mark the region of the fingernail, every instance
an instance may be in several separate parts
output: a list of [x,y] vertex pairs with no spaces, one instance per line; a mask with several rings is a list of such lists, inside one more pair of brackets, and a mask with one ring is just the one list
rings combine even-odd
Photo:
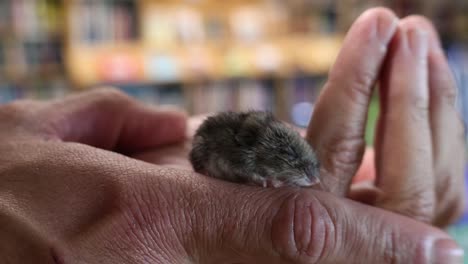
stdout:
[[425,57],[428,51],[428,33],[424,30],[423,30],[416,28],[411,28],[406,31],[407,37],[411,51],[417,56],[422,58]]
[[430,263],[439,264],[443,264],[447,263],[454,264],[463,264],[464,258],[464,252],[453,240],[445,239],[441,239],[434,242],[432,249],[432,258]]
[[390,16],[379,16],[378,21],[378,33],[379,37],[386,46],[390,41],[395,33],[397,27],[399,22],[399,20],[396,16],[392,15]]

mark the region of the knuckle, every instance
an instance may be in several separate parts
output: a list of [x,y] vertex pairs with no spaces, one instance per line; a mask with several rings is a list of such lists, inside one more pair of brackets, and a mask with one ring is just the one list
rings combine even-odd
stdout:
[[381,208],[389,210],[397,213],[417,220],[426,223],[431,223],[434,217],[435,209],[435,205],[434,201],[429,194],[428,191],[419,190],[415,190],[410,192],[397,194],[394,195],[388,194],[386,198],[381,199],[378,203]]
[[361,135],[351,135],[345,138],[338,138],[330,140],[327,144],[323,146],[324,156],[326,160],[322,162],[327,165],[327,169],[334,175],[354,175],[355,170],[357,170],[363,156],[365,148],[365,141]]
[[[433,89],[434,91],[434,98],[438,98],[444,101],[449,105],[454,105],[456,101],[457,95],[457,90],[453,87],[439,87],[442,89]],[[453,82],[451,77],[447,75],[444,75],[438,78],[442,79],[438,81],[441,83],[451,83]]]
[[[368,71],[362,71],[355,70],[351,79],[347,85],[347,87],[343,90],[346,96],[354,103],[361,105],[367,105],[368,99],[371,95],[372,91],[371,87],[374,81],[375,77],[373,73]],[[337,76],[336,74],[331,74],[330,78],[327,86],[336,86],[338,87],[343,86],[341,79],[340,81],[341,76]]]
[[31,100],[19,100],[0,106],[0,112],[7,115],[14,116],[21,116],[29,112],[33,109],[37,108],[37,107],[39,103]]
[[[464,212],[466,207],[465,194],[463,190],[456,190],[453,188],[451,188],[452,191],[445,195],[445,197],[441,196],[438,205],[437,215],[436,218],[444,218],[446,222],[451,223],[458,219],[462,216]],[[450,197],[446,196],[450,195]],[[448,190],[450,189],[445,189]]]
[[390,102],[393,102],[388,112],[388,118],[392,121],[398,121],[405,117],[414,122],[426,122],[429,117],[429,103],[427,99],[417,95],[411,94],[412,95],[404,94],[395,94],[390,98]]
[[429,109],[429,103],[428,98],[427,98],[424,96],[422,96],[417,93],[410,93],[409,102],[410,106],[416,110],[415,112],[420,115],[425,115],[426,117]]
[[116,88],[110,87],[103,87],[93,90],[89,95],[90,97],[97,101],[97,103],[104,107],[127,106],[133,103],[133,102],[132,98]]
[[353,80],[351,80],[350,87],[352,89],[350,90],[365,96],[368,97],[371,95],[371,85],[373,84],[375,77],[374,73],[370,71],[362,71],[360,72],[356,72]]
[[39,102],[31,100],[18,100],[13,102],[0,106],[0,118],[2,121],[0,125],[0,129],[7,131],[5,128],[16,130],[16,128],[25,127],[29,128],[39,126],[40,122],[37,117],[40,115],[41,109],[43,110],[44,103]]
[[454,220],[457,219],[459,219],[463,214],[465,210],[465,206],[466,204],[463,193],[460,195],[459,195],[450,202],[449,203],[449,210],[450,210]]
[[434,211],[433,213],[432,205],[430,206],[426,206],[422,205],[420,209],[412,209],[406,208],[406,211],[402,211],[402,214],[406,216],[410,217],[418,221],[429,224],[433,221]]
[[272,228],[272,242],[275,250],[280,255],[282,259],[296,263],[319,263],[335,250],[335,244],[337,243],[336,234],[335,218],[331,211],[317,199],[311,195],[306,193],[302,193],[297,195],[292,195],[284,200],[283,203],[273,221]]

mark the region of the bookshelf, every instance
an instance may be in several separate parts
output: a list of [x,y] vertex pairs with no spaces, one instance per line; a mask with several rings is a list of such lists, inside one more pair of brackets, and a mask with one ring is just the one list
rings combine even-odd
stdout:
[[23,0],[2,0],[0,4],[0,103],[9,101],[14,99],[27,97],[34,98],[49,98],[59,96],[69,89],[67,83],[63,61],[63,36],[64,28],[61,23],[63,15],[62,1],[56,0],[39,0],[35,1]]
[[[80,87],[102,82],[121,82],[136,81],[144,83],[190,82],[197,78],[222,79],[234,77],[254,77],[267,74],[287,75],[295,67],[300,67],[309,72],[316,74],[324,74],[333,61],[341,42],[342,35],[306,35],[287,33],[285,18],[275,14],[281,12],[260,1],[236,1],[221,4],[216,1],[200,1],[202,4],[192,4],[188,1],[131,1],[95,1],[74,0],[67,4],[68,23],[67,44],[67,67],[71,77]],[[120,75],[125,65],[129,67],[127,76]],[[122,18],[129,23],[125,26],[120,22]],[[82,64],[86,64],[87,71]],[[122,2],[127,4],[115,4]]]
[[[195,114],[224,110],[263,109],[272,109],[279,117],[301,125],[313,108],[313,102],[340,47],[343,36],[353,21],[364,9],[377,5],[389,6],[400,15],[417,12],[431,17],[443,33],[444,43],[468,43],[467,24],[468,4],[463,0],[448,2],[435,1],[381,0],[376,1],[360,0],[347,1],[305,0],[238,0],[226,1],[204,0],[193,1],[185,0],[5,0],[0,2],[0,103],[16,98],[49,98],[66,94],[72,89],[88,89],[104,84],[113,85],[146,102],[156,104],[176,104]],[[467,76],[462,69],[460,75]]]
[[[284,119],[292,120],[291,104],[299,100],[297,95],[307,89],[314,90],[308,94],[315,94],[339,49],[343,36],[331,31],[299,31],[289,28],[287,8],[281,1],[243,1],[239,0],[226,2],[212,1],[97,1],[74,0],[66,2],[65,9],[67,25],[66,42],[66,62],[68,75],[77,88],[86,88],[104,84],[115,84],[134,96],[158,103],[173,103],[188,109],[190,113],[196,114],[226,110],[269,109]],[[309,76],[307,88],[295,86],[304,75]],[[300,113],[305,106],[294,111]],[[313,98],[301,98],[308,101]],[[181,97],[178,101],[175,94]]]

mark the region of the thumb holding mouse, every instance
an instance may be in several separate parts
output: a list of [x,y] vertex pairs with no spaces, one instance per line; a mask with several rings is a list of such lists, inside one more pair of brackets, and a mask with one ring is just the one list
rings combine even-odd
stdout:
[[[462,263],[462,252],[447,234],[432,227],[390,212],[336,197],[328,193],[291,189],[272,190],[238,185],[198,176],[185,179],[183,194],[176,207],[169,210],[179,213],[168,213],[175,219],[173,228],[178,231],[178,240],[188,242],[183,247],[187,252],[187,258],[196,263],[364,263],[430,263]],[[161,209],[152,207],[142,213],[153,214]],[[157,218],[146,217],[153,220],[150,225],[158,226]],[[175,201],[167,200],[168,204]],[[160,190],[161,196],[165,190]]]

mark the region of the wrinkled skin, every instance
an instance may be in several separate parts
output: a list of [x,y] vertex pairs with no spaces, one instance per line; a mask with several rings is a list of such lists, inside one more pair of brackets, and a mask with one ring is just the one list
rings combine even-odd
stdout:
[[[330,192],[285,187],[276,189],[239,185],[202,176],[192,172],[186,156],[190,140],[186,127],[192,133],[200,120],[190,119],[178,112],[146,107],[113,90],[99,90],[48,103],[20,101],[0,107],[0,257],[3,263],[364,263],[442,263],[459,263],[462,253],[448,235],[439,229],[454,221],[463,210],[463,149],[462,128],[453,106],[454,84],[432,27],[423,17],[411,17],[398,21],[390,11],[380,8],[367,11],[354,24],[332,69],[307,132],[307,138],[317,151]],[[375,183],[350,185],[361,163],[364,152],[363,136],[371,90],[375,80],[382,84],[382,108],[375,151],[376,170],[369,168],[360,171],[375,174]],[[415,27],[428,33],[420,39],[406,33]],[[379,75],[382,64],[385,70]]]

